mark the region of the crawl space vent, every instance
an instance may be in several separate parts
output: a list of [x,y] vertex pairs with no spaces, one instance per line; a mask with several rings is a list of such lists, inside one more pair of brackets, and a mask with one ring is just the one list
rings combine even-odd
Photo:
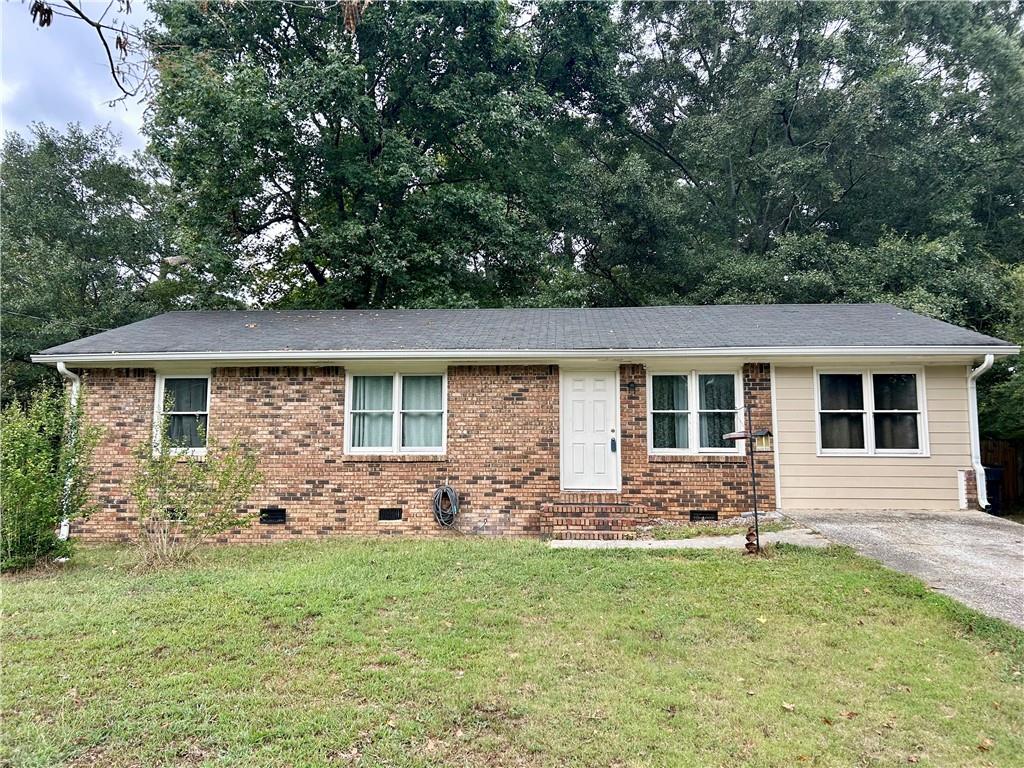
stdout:
[[690,522],[697,522],[718,521],[718,512],[714,510],[690,510],[689,517]]
[[266,508],[261,508],[259,520],[260,524],[285,524],[287,514],[286,509],[278,507],[270,507]]
[[402,508],[379,508],[379,521],[398,521],[402,520]]

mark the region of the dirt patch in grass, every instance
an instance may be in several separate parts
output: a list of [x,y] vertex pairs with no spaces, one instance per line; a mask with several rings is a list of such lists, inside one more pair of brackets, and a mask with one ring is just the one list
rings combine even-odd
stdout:
[[[674,540],[689,539],[704,536],[725,536],[746,534],[753,521],[745,519],[730,518],[725,520],[717,521],[688,522],[660,521],[637,528],[637,539]],[[782,531],[793,526],[787,521],[781,520],[765,520],[760,522],[759,528],[761,533]]]

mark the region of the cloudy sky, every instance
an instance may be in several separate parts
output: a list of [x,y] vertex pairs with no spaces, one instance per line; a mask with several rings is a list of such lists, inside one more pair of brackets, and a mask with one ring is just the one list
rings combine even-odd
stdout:
[[[85,127],[109,124],[123,139],[122,148],[128,151],[143,147],[144,141],[140,133],[143,107],[129,100],[111,107],[107,104],[120,94],[112,81],[102,46],[94,31],[82,22],[55,15],[51,27],[42,30],[33,24],[29,11],[31,0],[0,0],[0,102],[3,130],[23,131],[33,121],[62,127],[71,122],[79,122]],[[139,24],[147,17],[143,0],[134,0],[131,16],[125,17],[129,24]],[[100,15],[108,3],[85,0],[84,4],[91,14]],[[53,0],[55,10],[63,8],[59,0]]]

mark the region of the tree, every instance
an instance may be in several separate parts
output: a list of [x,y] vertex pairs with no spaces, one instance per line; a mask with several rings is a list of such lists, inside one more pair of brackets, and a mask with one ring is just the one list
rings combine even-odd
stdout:
[[[599,100],[607,129],[583,167],[584,199],[597,203],[570,214],[567,224],[584,269],[604,285],[602,301],[616,304],[643,296],[680,300],[721,300],[707,290],[706,276],[720,265],[730,272],[736,259],[748,264],[801,236],[814,251],[820,242],[870,248],[891,236],[938,241],[950,237],[962,243],[963,264],[990,271],[990,261],[1016,261],[1021,257],[1009,243],[1019,239],[1024,128],[1016,117],[1024,108],[1024,60],[1020,5],[797,3],[624,3],[621,24],[626,44],[618,68],[627,102],[615,96]],[[630,252],[639,236],[647,242],[643,254]]]
[[149,37],[160,74],[148,130],[156,154],[170,169],[179,240],[197,271],[267,306],[333,307],[885,301],[991,333],[1008,327],[1024,301],[1012,276],[1024,230],[1024,6],[1019,3],[729,3],[623,2],[614,10],[607,4],[372,3],[353,32],[333,2],[184,4],[164,0],[153,8],[160,25]]
[[176,249],[173,236],[165,229],[162,216],[163,198],[157,170],[143,155],[129,161],[118,152],[118,139],[105,128],[87,132],[72,124],[65,133],[36,124],[27,138],[11,132],[4,139],[0,191],[0,234],[4,250],[4,266],[0,280],[3,294],[2,379],[0,386],[5,402],[43,380],[57,381],[54,371],[30,364],[29,355],[44,348],[138,320],[172,307],[216,304],[216,296],[184,265],[174,267]]
[[367,8],[354,34],[347,32],[341,11],[330,3],[182,4],[162,1],[153,8],[164,29],[153,37],[160,76],[149,133],[154,150],[175,176],[179,221],[207,252],[227,255],[209,268],[226,277],[252,264],[256,298],[283,306],[333,307],[494,305],[531,293],[544,281],[549,232],[540,203],[552,154],[548,126],[559,104],[539,75],[535,49],[510,6],[491,3],[373,3]]

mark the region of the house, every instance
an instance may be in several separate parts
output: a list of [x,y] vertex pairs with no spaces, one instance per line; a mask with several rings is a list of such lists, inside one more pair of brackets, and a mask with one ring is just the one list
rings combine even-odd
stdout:
[[166,419],[177,450],[202,455],[208,438],[241,440],[259,454],[264,480],[250,502],[263,521],[225,537],[236,541],[384,532],[443,533],[432,513],[433,492],[447,483],[459,494],[461,530],[518,535],[617,536],[642,519],[738,514],[751,508],[751,474],[745,445],[722,437],[742,427],[748,405],[754,431],[771,431],[755,453],[761,508],[964,508],[985,500],[978,445],[975,381],[997,357],[1020,352],[1006,342],[888,305],[775,305],[560,309],[173,312],[49,349],[33,357],[83,382],[85,413],[105,431],[95,456],[96,479],[92,491],[101,511],[77,527],[84,538],[125,539],[135,531],[127,484],[137,446],[157,439],[153,427]]

